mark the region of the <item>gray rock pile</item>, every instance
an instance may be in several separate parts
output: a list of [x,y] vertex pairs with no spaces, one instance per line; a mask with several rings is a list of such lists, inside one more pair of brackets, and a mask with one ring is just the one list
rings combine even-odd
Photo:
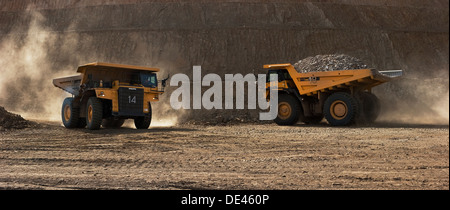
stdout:
[[318,71],[331,71],[339,70],[362,69],[366,69],[370,67],[357,58],[348,55],[342,54],[332,54],[330,55],[319,55],[312,57],[308,57],[297,62],[294,66],[298,72],[303,73],[313,72]]

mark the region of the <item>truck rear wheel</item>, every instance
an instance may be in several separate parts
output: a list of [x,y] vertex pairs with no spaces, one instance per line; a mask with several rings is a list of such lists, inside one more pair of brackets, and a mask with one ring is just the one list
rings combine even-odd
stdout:
[[281,94],[279,95],[278,106],[278,114],[274,122],[278,124],[279,125],[293,125],[297,123],[302,110],[301,109],[301,105],[298,99],[291,95],[285,94]]
[[78,128],[79,122],[80,120],[79,115],[80,117],[80,112],[79,108],[75,108],[73,105],[73,102],[74,98],[66,98],[63,103],[61,112],[62,120],[63,123],[66,128]]
[[88,100],[86,108],[86,120],[87,128],[91,130],[96,130],[100,129],[103,117],[103,105],[101,99],[99,99],[95,97],[90,97]]
[[359,109],[357,100],[351,95],[347,93],[343,92],[339,92],[333,94],[329,96],[325,102],[323,109],[323,114],[324,112],[325,117],[330,124],[334,126],[344,126],[349,125],[355,123],[355,120],[359,114]]
[[379,99],[374,94],[367,92],[363,92],[359,94],[359,98],[361,107],[361,114],[358,121],[365,123],[371,124],[372,123],[377,119],[380,113],[381,109],[381,107]]

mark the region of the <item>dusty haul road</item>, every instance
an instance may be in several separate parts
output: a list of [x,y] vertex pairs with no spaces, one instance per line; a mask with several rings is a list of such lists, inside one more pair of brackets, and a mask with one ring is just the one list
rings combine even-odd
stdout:
[[380,123],[371,127],[334,128],[324,124],[316,126],[299,125],[292,127],[281,127],[270,124],[257,125],[251,124],[220,126],[210,126],[188,125],[172,127],[163,127],[142,131],[126,128],[115,130],[104,129],[97,131],[89,131],[84,129],[70,130],[63,128],[58,122],[40,122],[40,127],[12,131],[0,132],[0,189],[148,189],[152,190],[167,189],[250,189],[258,190],[275,189],[367,189],[449,189],[449,126],[405,125],[394,124],[384,125]]

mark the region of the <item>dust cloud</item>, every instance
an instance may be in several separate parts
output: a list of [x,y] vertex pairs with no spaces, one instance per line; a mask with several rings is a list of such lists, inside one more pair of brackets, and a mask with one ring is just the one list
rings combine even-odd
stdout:
[[[414,72],[410,72],[410,67],[404,71],[405,75],[390,82],[374,88],[375,93],[381,100],[382,106],[382,114],[379,119],[380,122],[386,122],[406,124],[449,124],[449,81],[448,76],[449,70],[445,69],[438,71],[431,71],[433,74],[418,76]],[[343,54],[338,54],[334,55],[319,55],[302,59],[294,65],[299,72],[326,71],[369,68],[369,65],[358,58]],[[416,67],[415,71],[421,71],[420,67]]]
[[432,107],[438,114],[438,118],[439,116],[441,118],[443,123],[449,124],[449,91],[447,91],[440,100],[438,100],[436,105]]
[[[448,76],[445,77],[425,79],[421,78],[411,78],[406,75],[406,76],[390,83],[383,84],[379,89],[375,90],[375,94],[380,98],[382,105],[382,112],[379,121],[386,122],[409,124],[426,124],[449,125],[449,80]],[[443,75],[449,70],[445,70]]]
[[[4,107],[9,111],[20,115],[27,119],[49,121],[61,121],[61,105],[65,97],[71,97],[71,94],[53,86],[52,80],[55,78],[77,75],[76,70],[77,65],[98,61],[96,60],[87,60],[70,49],[76,49],[79,42],[79,38],[76,34],[70,33],[69,35],[53,32],[51,29],[44,26],[47,21],[43,15],[36,11],[30,13],[30,19],[29,26],[26,31],[12,31],[0,40],[0,105]],[[180,113],[174,113],[168,103],[160,102],[162,103],[154,103],[153,108],[154,112],[152,126],[173,126],[178,122],[177,118]],[[66,54],[71,60],[61,67],[61,61],[54,61],[51,56],[55,53],[55,50],[59,50],[58,54]],[[89,45],[89,38],[83,37],[83,43]],[[104,57],[100,55],[89,56],[96,59]],[[160,77],[167,76],[162,67],[163,73]],[[109,62],[109,60],[97,60],[103,62]],[[164,100],[164,94],[161,99]]]
[[60,120],[60,113],[61,101],[67,96],[71,96],[55,88],[52,84],[52,79],[61,76],[74,74],[74,71],[52,71],[52,66],[46,54],[54,44],[56,36],[40,24],[45,19],[38,13],[31,13],[31,21],[28,30],[20,35],[20,37],[8,35],[0,41],[0,104],[10,111],[21,115],[27,118],[46,120]]

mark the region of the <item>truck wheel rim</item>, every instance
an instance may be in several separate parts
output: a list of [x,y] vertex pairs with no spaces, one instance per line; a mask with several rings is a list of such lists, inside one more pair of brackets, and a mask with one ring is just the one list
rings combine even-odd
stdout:
[[91,122],[92,121],[93,111],[92,106],[89,106],[88,109],[88,121]]
[[346,103],[340,100],[336,100],[338,101],[334,101],[330,107],[330,112],[333,118],[338,119],[336,120],[341,120],[345,118],[347,116],[348,112],[348,108]]
[[285,102],[281,102],[280,104],[279,102],[278,111],[278,116],[279,118],[284,120],[285,119],[289,118],[291,116],[292,110],[290,105],[288,104],[290,103]]
[[66,122],[70,120],[71,114],[70,106],[68,105],[67,104],[64,108],[64,118]]

